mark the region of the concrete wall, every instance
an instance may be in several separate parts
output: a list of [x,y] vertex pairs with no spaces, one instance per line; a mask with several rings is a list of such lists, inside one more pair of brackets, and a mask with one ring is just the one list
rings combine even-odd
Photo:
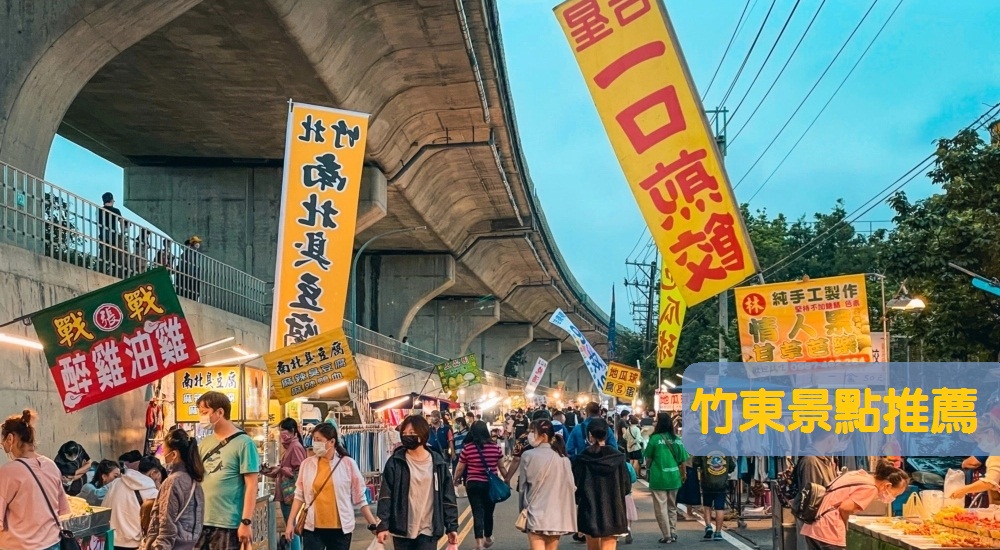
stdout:
[[[42,352],[0,343],[0,415],[5,417],[30,406],[39,412],[38,432],[41,452],[50,456],[67,440],[75,440],[83,444],[93,458],[116,458],[125,451],[142,447],[145,430],[143,423],[146,409],[145,390],[137,390],[72,414],[65,414]],[[113,283],[114,278],[37,255],[22,249],[0,243],[0,323],[42,309]],[[232,335],[247,349],[258,353],[266,350],[268,339],[267,326],[220,310],[182,299],[182,306],[191,325],[195,340],[202,344]],[[4,333],[35,337],[34,329],[18,324],[3,328]]]

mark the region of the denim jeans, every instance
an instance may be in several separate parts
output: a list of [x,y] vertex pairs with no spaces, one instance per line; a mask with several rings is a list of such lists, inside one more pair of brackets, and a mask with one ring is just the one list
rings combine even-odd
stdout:
[[[282,514],[287,525],[291,521],[295,518],[290,518],[291,506],[283,503],[281,503],[280,506]],[[293,538],[289,545],[289,550],[301,550],[301,538],[298,536],[293,536]]]

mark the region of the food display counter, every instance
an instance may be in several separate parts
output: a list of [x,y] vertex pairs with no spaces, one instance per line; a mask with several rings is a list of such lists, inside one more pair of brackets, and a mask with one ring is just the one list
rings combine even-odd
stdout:
[[111,550],[114,546],[114,533],[110,526],[111,508],[90,507],[85,500],[73,497],[69,497],[71,513],[60,517],[60,522],[63,529],[72,532],[80,546],[81,550]]
[[[993,511],[984,511],[985,515],[970,511],[944,511],[927,522],[917,519],[854,517],[849,519],[847,537],[847,548],[853,550],[925,550],[945,548],[961,548],[1000,549],[1000,523],[994,524]],[[950,515],[960,520],[946,519]]]

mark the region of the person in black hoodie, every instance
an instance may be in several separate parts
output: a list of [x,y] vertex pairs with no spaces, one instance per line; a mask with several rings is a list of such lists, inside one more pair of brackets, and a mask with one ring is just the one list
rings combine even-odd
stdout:
[[626,495],[631,493],[630,475],[627,468],[625,455],[616,449],[606,445],[609,429],[608,423],[599,417],[590,420],[587,430],[589,446],[573,461],[572,468],[577,489],[576,493],[578,528],[587,538],[587,550],[612,550],[617,547],[617,536],[628,534],[628,522],[626,508]]
[[393,536],[393,547],[397,550],[437,550],[437,541],[447,533],[449,542],[456,545],[458,538],[458,506],[452,478],[450,461],[441,454],[427,447],[430,429],[428,422],[422,416],[414,415],[406,418],[399,426],[401,446],[393,452],[383,468],[382,481],[377,514],[379,521],[376,531],[378,542],[384,544],[389,535]]

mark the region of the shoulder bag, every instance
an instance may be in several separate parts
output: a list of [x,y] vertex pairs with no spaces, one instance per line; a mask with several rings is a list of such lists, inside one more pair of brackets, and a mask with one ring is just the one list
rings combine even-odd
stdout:
[[59,544],[60,550],[82,550],[79,544],[71,531],[63,529],[60,520],[46,494],[43,486],[35,473],[27,463],[22,459],[17,459],[29,472],[34,479],[42,495],[59,530],[60,539]]
[[[311,508],[320,494],[332,477],[344,458],[342,456],[331,470],[330,473],[322,483],[318,491],[313,495],[313,499],[306,505],[301,508],[295,518],[294,530],[296,535],[301,536],[303,533],[306,521],[307,514],[310,508]],[[316,457],[320,460],[324,459],[321,457]]]
[[494,503],[500,503],[505,501],[510,498],[511,494],[510,486],[500,478],[493,470],[489,468],[482,450],[479,446],[472,444],[477,450],[481,460],[488,479],[489,489],[489,498]]

